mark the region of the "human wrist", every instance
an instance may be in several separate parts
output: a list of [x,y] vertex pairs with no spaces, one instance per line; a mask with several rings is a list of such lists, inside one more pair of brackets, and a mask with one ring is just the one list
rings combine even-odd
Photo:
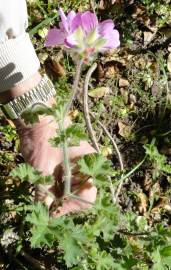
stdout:
[[[54,86],[50,79],[49,79],[45,73],[42,78],[39,73],[36,73],[32,78],[26,81],[21,85],[13,87],[13,88],[8,91],[8,95],[9,96],[5,95],[5,101],[6,101],[1,107],[1,108],[3,112],[6,117],[12,120],[19,119],[19,122],[23,122],[21,118],[24,114],[28,114],[30,110],[34,110],[31,112],[34,112],[39,108],[41,104],[46,107],[52,106],[52,105],[55,101],[53,97],[56,95],[56,91]],[[42,118],[41,116],[38,118]],[[9,99],[8,101],[6,100]]]
[[39,72],[37,70],[31,77],[17,85],[12,87],[6,91],[1,93],[0,94],[0,101],[3,105],[4,104],[23,94],[27,92],[38,85],[41,79],[41,76]]

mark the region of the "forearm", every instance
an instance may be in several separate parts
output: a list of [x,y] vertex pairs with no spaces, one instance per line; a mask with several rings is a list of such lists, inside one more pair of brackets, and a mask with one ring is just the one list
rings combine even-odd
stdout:
[[[38,85],[41,79],[41,76],[38,70],[39,70],[40,64],[31,41],[28,34],[26,33],[26,29],[28,25],[28,20],[26,4],[26,0],[8,0],[4,1],[0,1],[0,103],[5,104],[17,97],[32,89]],[[13,122],[22,124],[21,118],[20,119]]]
[[40,74],[39,76],[38,71],[40,64],[28,34],[25,32],[28,25],[27,15],[26,0],[6,0],[4,1],[0,1],[0,96],[1,102],[5,102],[12,98],[21,94],[25,91],[27,91],[33,86],[40,81]]

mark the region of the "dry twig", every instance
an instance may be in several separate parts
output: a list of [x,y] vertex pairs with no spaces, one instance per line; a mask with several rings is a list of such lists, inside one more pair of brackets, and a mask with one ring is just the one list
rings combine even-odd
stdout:
[[[120,162],[120,168],[122,172],[124,169],[124,167],[121,154],[117,145],[115,141],[107,129],[104,125],[99,119],[97,122],[101,127],[110,140],[112,144],[115,149],[116,152],[118,156],[119,164]],[[94,113],[90,113],[94,120],[95,119],[96,119],[94,115],[92,114]]]
[[[97,122],[101,127],[110,140],[112,144],[115,149],[116,153],[117,153],[120,165],[120,168],[123,173],[124,167],[121,154],[117,145],[115,141],[107,129],[101,122],[101,121],[98,120]],[[110,190],[112,195],[112,199],[113,203],[116,203],[118,199],[119,194],[123,185],[123,181],[120,181],[119,185],[115,193],[113,186],[113,185],[111,181],[111,178],[110,180]],[[91,116],[95,119],[95,117],[91,112]]]

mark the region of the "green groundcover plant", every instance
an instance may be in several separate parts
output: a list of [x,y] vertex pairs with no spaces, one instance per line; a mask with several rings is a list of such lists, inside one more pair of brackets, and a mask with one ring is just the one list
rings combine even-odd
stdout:
[[[102,155],[98,148],[96,154],[86,155],[77,162],[81,173],[88,176],[98,189],[97,199],[90,209],[77,213],[72,213],[58,218],[54,218],[45,204],[40,202],[35,203],[31,196],[20,195],[19,203],[15,202],[12,207],[21,222],[19,232],[15,233],[12,228],[5,229],[0,243],[10,249],[13,244],[17,247],[16,254],[22,252],[26,246],[30,246],[33,250],[41,249],[45,252],[52,251],[59,269],[88,270],[122,270],[126,269],[141,270],[166,270],[171,269],[171,232],[169,227],[157,224],[152,228],[148,223],[149,216],[138,215],[131,211],[124,212],[119,203],[119,193],[123,182],[127,179],[141,166],[148,160],[154,165],[154,180],[162,171],[171,174],[170,167],[159,153],[155,144],[155,139],[152,143],[145,146],[144,158],[129,171],[114,169],[112,162]],[[60,12],[61,21],[58,28],[49,30],[45,46],[60,45],[71,55],[76,66],[76,73],[71,94],[68,100],[62,100],[59,96],[55,105],[51,108],[43,108],[38,111],[30,113],[25,120],[32,123],[37,120],[39,114],[52,115],[59,125],[59,129],[56,137],[51,139],[53,146],[62,148],[64,157],[64,195],[60,198],[52,198],[60,205],[63,200],[70,198],[82,200],[71,192],[72,165],[69,159],[68,147],[79,144],[79,141],[87,138],[84,129],[77,123],[72,123],[68,128],[64,128],[64,120],[74,100],[77,90],[81,73],[82,67],[93,62],[98,52],[102,53],[108,50],[120,46],[119,33],[114,27],[113,21],[109,19],[100,23],[93,12],[76,13],[72,10],[66,16],[61,8]],[[54,184],[53,176],[44,176],[28,164],[22,163],[11,172],[12,178],[20,180],[21,184],[30,183],[29,187],[40,184]],[[8,235],[13,232],[12,240]],[[90,67],[88,74],[92,71]]]

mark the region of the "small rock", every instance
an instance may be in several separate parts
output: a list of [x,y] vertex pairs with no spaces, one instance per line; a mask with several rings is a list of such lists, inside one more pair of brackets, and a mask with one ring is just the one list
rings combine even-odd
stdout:
[[126,79],[120,78],[119,81],[119,87],[125,87],[129,86],[129,81]]
[[154,36],[154,33],[151,33],[150,31],[148,32],[144,32],[144,45],[147,46],[152,40]]

